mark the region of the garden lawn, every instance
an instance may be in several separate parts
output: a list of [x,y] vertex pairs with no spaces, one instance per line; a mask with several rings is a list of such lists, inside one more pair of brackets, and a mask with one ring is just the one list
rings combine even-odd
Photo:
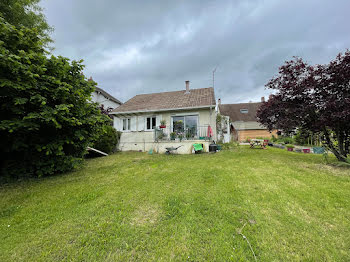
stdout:
[[52,177],[15,182],[0,186],[0,261],[167,261],[171,260],[178,261],[255,261],[249,245],[249,241],[258,261],[350,261],[350,169],[335,167],[325,164],[322,156],[295,153],[273,148],[262,150],[239,147],[215,154],[189,155],[151,155],[133,152],[116,154],[106,157],[87,160],[84,168],[65,174]]

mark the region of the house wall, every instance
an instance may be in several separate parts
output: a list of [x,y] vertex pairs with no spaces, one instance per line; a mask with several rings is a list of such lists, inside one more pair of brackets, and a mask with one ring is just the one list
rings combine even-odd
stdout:
[[209,152],[209,147],[210,141],[195,141],[185,140],[181,142],[169,141],[149,142],[143,141],[145,142],[135,142],[129,143],[126,141],[120,141],[119,146],[119,150],[124,151],[138,151],[147,152],[151,150],[151,149],[156,153],[165,153],[167,147],[176,147],[181,146],[175,151],[173,151],[173,153],[180,154],[191,154],[193,151],[193,144],[195,143],[199,143],[203,144],[204,153],[205,152]]
[[102,94],[98,92],[94,91],[91,96],[92,101],[95,102],[100,103],[98,104],[103,104],[105,109],[109,108],[113,108],[114,109],[121,105],[120,104],[115,102],[111,100],[110,100]]
[[274,130],[270,132],[267,130],[238,130],[240,131],[235,131],[237,136],[237,140],[239,141],[243,141],[249,138],[250,139],[254,139],[258,137],[272,137],[272,135],[277,136],[277,130]]
[[[154,130],[146,130],[146,118],[152,116],[156,116],[156,125],[159,126],[161,120],[165,120],[168,127],[170,125],[172,116],[191,115],[199,114],[199,126],[204,126],[211,125],[213,132],[213,137],[216,137],[216,113],[214,109],[211,110],[207,109],[199,109],[197,110],[175,111],[152,113],[144,113],[129,115],[115,115],[114,120],[114,126],[117,130],[122,132],[119,145],[119,150],[126,151],[130,151],[135,150],[140,151],[147,151],[152,148],[156,151],[154,147],[156,146],[160,148],[158,151],[165,152],[165,146],[170,144],[174,146],[177,144],[188,144],[178,151],[181,153],[191,152],[191,148],[190,148],[195,141],[183,141],[181,142],[177,141],[159,142],[157,146],[154,138],[155,134]],[[130,130],[127,131],[123,130],[123,118],[130,118],[131,121]],[[200,143],[204,143],[209,145],[209,143],[200,140]]]

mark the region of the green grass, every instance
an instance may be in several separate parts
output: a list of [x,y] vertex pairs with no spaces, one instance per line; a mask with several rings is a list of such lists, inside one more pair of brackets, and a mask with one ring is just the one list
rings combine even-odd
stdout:
[[324,165],[322,156],[295,153],[273,148],[262,150],[240,147],[215,154],[191,155],[149,155],[142,153],[121,153],[102,158],[88,160],[84,168],[64,175],[11,183],[0,187],[0,261],[146,261],[150,260],[157,261],[255,261],[247,241],[239,233],[244,234],[250,242],[258,261],[350,261],[350,169]]

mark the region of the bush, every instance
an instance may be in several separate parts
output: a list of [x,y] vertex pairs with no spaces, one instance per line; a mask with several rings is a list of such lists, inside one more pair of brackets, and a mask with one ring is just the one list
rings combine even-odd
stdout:
[[272,142],[276,142],[278,139],[273,135],[272,134],[271,140]]
[[294,139],[290,137],[280,137],[274,142],[278,143],[287,144],[294,144]]
[[41,176],[70,170],[82,161],[87,147],[100,131],[103,125],[111,121],[101,114],[96,104],[90,102],[90,97],[95,87],[95,82],[86,80],[82,73],[83,66],[80,61],[71,61],[63,57],[47,56],[35,29],[17,29],[0,19],[0,77],[1,81],[0,98],[1,115],[0,122],[0,129],[1,175],[14,177],[33,175]]
[[256,139],[266,140],[270,141],[271,139],[271,137],[256,137]]
[[94,148],[106,153],[110,153],[114,152],[116,148],[120,138],[121,132],[116,131],[116,130],[113,126],[107,125],[106,125],[102,134],[97,138],[95,143],[93,145]]

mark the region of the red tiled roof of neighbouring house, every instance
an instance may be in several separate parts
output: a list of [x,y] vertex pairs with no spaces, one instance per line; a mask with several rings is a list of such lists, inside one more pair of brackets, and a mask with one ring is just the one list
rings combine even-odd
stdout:
[[190,89],[188,94],[185,90],[171,92],[167,92],[146,94],[137,95],[132,98],[111,112],[113,114],[124,113],[158,111],[162,111],[184,109],[197,108],[215,106],[215,100],[214,89],[210,87],[211,88]]

